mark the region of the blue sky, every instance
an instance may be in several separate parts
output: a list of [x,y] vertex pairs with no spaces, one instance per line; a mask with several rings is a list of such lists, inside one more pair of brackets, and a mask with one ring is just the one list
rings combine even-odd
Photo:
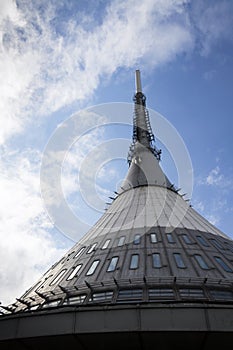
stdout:
[[[74,243],[66,235],[62,234],[51,221],[41,198],[40,179],[40,168],[44,150],[53,133],[74,113],[92,106],[112,102],[131,103],[134,92],[134,70],[141,68],[143,89],[147,97],[147,106],[159,113],[174,126],[183,139],[191,158],[194,178],[191,202],[194,208],[232,238],[233,191],[232,164],[233,93],[233,41],[232,37],[233,15],[233,2],[229,0],[178,0],[108,1],[2,0],[0,4],[0,68],[1,80],[0,117],[1,121],[0,140],[1,237],[0,298],[5,304],[17,298]],[[127,148],[131,138],[131,127],[122,125],[117,127],[96,128],[88,135],[84,135],[69,151],[63,165],[62,174],[63,191],[68,203],[76,215],[82,215],[91,225],[101,214],[109,197],[127,170]],[[86,198],[91,202],[96,200],[86,185],[83,201],[78,192],[81,188],[76,178],[81,163],[88,158],[89,152],[103,145],[102,155],[115,160],[104,165],[105,159],[97,156],[93,161],[96,171],[95,186],[100,199],[98,209],[86,208]],[[174,163],[166,149],[166,144],[157,144],[163,149],[161,165],[172,182],[177,183],[178,179]],[[119,160],[108,148],[107,140],[116,140],[123,137]],[[124,110],[129,114],[126,119],[132,116],[131,105]],[[154,133],[159,137],[155,126]]]

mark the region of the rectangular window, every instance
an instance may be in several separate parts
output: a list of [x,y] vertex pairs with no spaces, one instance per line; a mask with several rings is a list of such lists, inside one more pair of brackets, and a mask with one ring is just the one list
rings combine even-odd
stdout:
[[186,244],[191,244],[192,243],[188,235],[186,234],[181,235],[183,236],[183,239]]
[[65,299],[65,302],[64,300],[63,305],[72,305],[79,304],[83,303],[86,297],[85,293],[84,295],[80,295],[68,298],[69,299]]
[[94,293],[91,298],[90,301],[97,302],[102,302],[112,300],[113,295],[113,291],[108,291],[104,292]]
[[167,234],[167,239],[169,243],[175,243],[174,239],[173,238],[172,234]]
[[140,234],[136,234],[134,237],[134,241],[133,242],[135,245],[140,244],[141,236]]
[[72,279],[76,276],[77,276],[78,271],[79,271],[82,266],[82,264],[78,264],[80,265],[77,265],[67,279],[67,280],[71,280]]
[[198,298],[203,299],[205,297],[204,293],[202,289],[196,289],[198,288],[194,289],[196,288],[191,289],[181,288],[183,289],[179,289],[180,295],[183,298],[194,298],[194,299]]
[[214,257],[215,259],[222,268],[227,272],[233,272],[231,268],[219,257],[214,256],[216,257]]
[[181,254],[177,253],[172,254],[174,255],[175,261],[178,268],[184,268],[186,267],[181,256]]
[[100,261],[101,260],[95,260],[92,264],[90,268],[89,269],[86,274],[87,276],[92,275],[95,271]]
[[195,254],[194,256],[199,265],[202,269],[209,269],[208,265],[206,263],[202,257],[201,255]]
[[105,248],[106,250],[110,242],[110,239],[107,239],[104,244],[102,248],[104,250]]
[[85,248],[86,247],[82,247],[76,254],[74,257],[75,258],[76,258],[81,255]]
[[155,233],[151,233],[150,236],[151,243],[157,243],[158,239],[157,241],[157,234]]
[[157,288],[159,289],[155,288],[157,289],[149,289],[148,294],[149,294],[149,298],[150,300],[163,298],[166,299],[173,299],[174,297],[174,293],[172,289],[168,288],[161,288],[163,289]]
[[205,239],[201,236],[197,236],[198,241],[202,244],[200,245],[202,245],[206,247],[208,247],[209,246]]
[[138,254],[134,254],[131,256],[130,269],[137,269],[139,264],[139,256]]
[[117,257],[113,257],[110,262],[108,267],[107,272],[111,272],[115,270],[117,265],[118,261],[119,258]]
[[43,305],[42,307],[45,308],[54,307],[58,306],[61,301],[61,299],[53,301],[51,301],[44,304]]
[[215,299],[222,300],[231,300],[233,299],[233,295],[232,291],[216,290],[210,290],[210,292],[211,296]]
[[87,254],[88,254],[92,253],[97,245],[97,243],[93,243],[95,244],[92,244],[87,252]]
[[65,270],[61,270],[60,272],[56,277],[50,284],[50,285],[54,285],[55,284],[63,277],[67,270],[68,269],[63,269]]
[[119,291],[117,301],[120,302],[130,302],[141,301],[142,299],[143,293],[142,289],[130,289],[126,290],[121,290]]
[[120,237],[118,243],[118,247],[121,246],[123,246],[125,241],[125,236],[121,236],[123,237]]
[[153,264],[152,264],[154,268],[160,268],[162,266],[161,262],[161,258],[159,253],[153,253],[152,256],[152,260]]

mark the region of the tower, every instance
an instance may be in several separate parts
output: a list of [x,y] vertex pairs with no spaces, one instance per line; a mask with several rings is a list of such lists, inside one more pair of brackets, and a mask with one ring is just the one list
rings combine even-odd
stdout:
[[98,221],[74,247],[42,276],[40,280],[11,305],[2,307],[2,315],[0,319],[0,349],[38,349],[55,346],[59,349],[70,346],[80,349],[153,349],[207,349],[233,340],[233,241],[196,212],[182,197],[163,172],[159,164],[161,151],[156,148],[155,141],[146,107],[146,98],[142,91],[140,73],[136,70],[136,92],[134,98],[134,115],[133,138],[128,157],[129,168],[120,190],[116,195],[108,209]]

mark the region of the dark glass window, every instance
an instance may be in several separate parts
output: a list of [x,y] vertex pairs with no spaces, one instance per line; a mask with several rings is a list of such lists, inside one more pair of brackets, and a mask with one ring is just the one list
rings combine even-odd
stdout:
[[117,265],[118,261],[119,258],[117,257],[113,257],[111,260],[107,269],[108,272],[111,272],[115,270]]
[[215,239],[211,239],[211,241],[215,247],[222,250],[223,249],[224,249],[222,245],[216,240]]
[[100,261],[101,260],[97,260],[93,261],[93,262],[86,274],[87,276],[88,274],[88,276],[93,274],[95,271]]
[[124,245],[125,240],[125,236],[121,236],[123,237],[120,237],[118,242],[118,246],[120,246]]
[[138,254],[134,254],[131,256],[130,269],[137,269],[139,265],[139,256]]
[[136,234],[134,237],[134,239],[133,243],[137,245],[138,244],[140,244],[141,237],[140,234]]
[[187,234],[183,234],[182,236],[185,243],[187,244],[191,244],[192,243],[188,235]]
[[207,247],[209,246],[205,239],[201,236],[197,236],[198,241],[204,246]]
[[215,259],[222,268],[227,272],[233,272],[231,268],[222,260],[222,258],[214,256],[216,257],[214,257]]
[[80,264],[76,266],[72,272],[68,277],[67,280],[71,280],[72,279],[76,276],[77,276],[78,272],[82,266],[82,264]]
[[232,291],[216,290],[210,290],[210,292],[211,296],[215,299],[222,300],[231,300],[233,299],[233,295]]
[[87,254],[92,253],[97,245],[97,243],[93,243],[95,244],[92,244],[87,252]]
[[142,289],[129,289],[125,290],[121,290],[119,291],[117,300],[123,302],[124,302],[124,299],[127,303],[128,302],[132,301],[130,302],[141,301],[142,299]]
[[157,288],[155,289],[149,289],[148,294],[149,294],[149,298],[150,300],[163,298],[165,299],[170,298],[168,299],[172,299],[174,298],[174,294],[173,289],[169,288]]
[[195,254],[194,256],[199,265],[202,269],[209,269],[208,265],[206,263],[202,257],[201,255]]
[[170,234],[167,234],[167,239],[169,243],[175,243],[174,239],[173,238],[172,234],[168,233]]
[[153,253],[152,256],[153,267],[156,268],[160,268],[162,266],[161,262],[161,258],[159,253]]
[[151,243],[157,243],[158,242],[157,238],[157,234],[154,232],[150,234],[150,237]]
[[177,253],[172,254],[174,255],[175,261],[178,268],[184,268],[186,267],[183,261],[181,254]]
[[205,297],[204,293],[202,289],[192,288],[194,289],[182,288],[180,290],[179,288],[180,296],[183,298],[195,298],[193,299],[199,298],[203,298]]
[[104,244],[102,248],[104,250],[105,248],[106,250],[110,242],[110,239],[107,239]]
[[63,277],[67,270],[68,269],[65,269],[61,270],[55,278],[50,284],[50,285],[54,285],[55,284]]

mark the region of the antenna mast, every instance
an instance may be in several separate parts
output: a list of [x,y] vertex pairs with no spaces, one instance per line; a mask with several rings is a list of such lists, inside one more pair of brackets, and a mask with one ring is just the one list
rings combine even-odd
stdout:
[[133,130],[133,140],[129,150],[128,157],[128,162],[130,166],[132,159],[135,154],[135,146],[136,142],[138,142],[151,151],[159,161],[160,160],[161,150],[157,150],[155,146],[155,140],[150,123],[148,110],[146,108],[146,96],[143,94],[142,89],[140,70],[136,70],[135,75],[135,85],[136,91],[134,97],[134,107]]

